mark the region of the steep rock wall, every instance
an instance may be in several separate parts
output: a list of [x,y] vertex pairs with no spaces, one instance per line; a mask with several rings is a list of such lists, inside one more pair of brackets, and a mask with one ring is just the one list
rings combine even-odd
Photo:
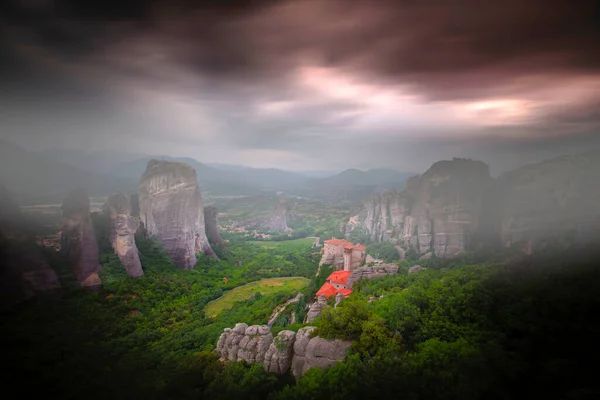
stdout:
[[399,243],[404,249],[412,248],[422,254],[431,251],[440,257],[453,257],[469,249],[474,235],[478,230],[482,212],[484,195],[489,191],[493,183],[488,166],[482,162],[465,159],[454,159],[450,161],[439,161],[420,177],[413,177],[408,180],[406,189],[399,193],[394,191],[377,195],[368,200],[358,217],[351,218],[352,223],[346,225],[346,234],[357,227],[362,227],[376,241],[385,241],[390,240]]
[[62,206],[64,221],[61,228],[61,253],[67,260],[77,280],[82,286],[92,288],[98,287],[101,283],[98,273],[100,268],[99,257],[99,251],[93,223],[90,214],[90,201],[89,196],[85,190],[79,188],[72,191],[64,200]]
[[209,243],[205,230],[203,205],[200,191],[197,183],[195,170],[187,164],[166,161],[150,160],[138,188],[138,194],[141,220],[148,235],[158,239],[177,265],[184,269],[192,269],[197,262],[196,251],[217,258]]
[[130,199],[122,193],[117,193],[109,197],[103,208],[105,216],[110,219],[109,230],[109,239],[114,250],[130,277],[135,277],[143,276],[143,272],[135,240],[135,234],[139,226],[139,220],[131,215],[131,206]]
[[409,218],[405,225],[403,236],[405,246],[417,249],[419,253],[425,253],[432,250],[435,255],[442,258],[453,257],[470,249],[473,238],[479,228],[479,224],[482,214],[482,208],[484,196],[492,187],[493,181],[489,173],[489,167],[482,162],[463,159],[456,159],[451,161],[441,161],[436,163],[421,177],[413,206]]

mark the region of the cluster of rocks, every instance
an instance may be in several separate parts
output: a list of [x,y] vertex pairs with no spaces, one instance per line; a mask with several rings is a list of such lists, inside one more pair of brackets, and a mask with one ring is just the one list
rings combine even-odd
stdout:
[[311,367],[326,368],[343,359],[352,342],[339,340],[326,340],[316,336],[311,338],[311,334],[316,327],[309,327],[301,328],[297,333],[289,330],[281,331],[277,336],[273,336],[268,326],[264,325],[260,326],[256,325],[250,326],[239,322],[234,328],[226,328],[217,342],[217,351],[220,355],[222,361],[245,361],[249,363],[263,363],[266,371],[282,375],[291,369],[292,374],[297,378],[304,374]]

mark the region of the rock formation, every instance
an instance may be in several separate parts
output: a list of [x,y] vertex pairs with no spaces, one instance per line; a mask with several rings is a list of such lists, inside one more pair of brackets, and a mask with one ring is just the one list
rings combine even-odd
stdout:
[[203,205],[200,190],[197,183],[195,170],[187,164],[174,162],[151,160],[148,164],[145,172],[138,187],[140,216],[148,235],[157,238],[174,261],[182,269],[192,269],[197,262],[196,253],[199,252],[217,258],[209,243],[205,230]]
[[343,229],[347,233],[361,228],[375,240],[389,240],[405,249],[411,249],[422,255],[420,261],[434,254],[439,257],[453,257],[465,251],[473,250],[483,245],[502,246],[514,246],[528,253],[541,249],[573,246],[580,247],[592,243],[600,235],[600,186],[596,184],[600,178],[600,154],[596,151],[583,154],[564,156],[529,165],[504,174],[494,181],[489,175],[488,166],[480,162],[463,159],[437,162],[418,179],[411,179],[403,193],[392,192],[372,197],[358,215],[350,219]]
[[327,368],[344,359],[346,352],[352,343],[349,341],[323,339],[317,336],[310,338],[311,334],[316,327],[305,327],[298,330],[294,344],[294,353],[292,361],[292,374],[297,378],[301,377],[305,372],[314,367],[321,368]]
[[306,319],[306,323],[312,323],[321,313],[327,304],[327,300],[325,295],[321,294],[317,299],[317,301],[313,302],[310,306]]
[[213,248],[219,248],[223,250],[228,251],[224,243],[224,242],[220,236],[218,226],[218,209],[212,206],[204,207],[204,217],[207,239],[208,237],[209,242]]
[[495,191],[490,192],[486,209],[489,225],[485,227],[494,234],[503,246],[516,246],[528,253],[546,248],[582,247],[598,240],[600,231],[600,155],[597,151],[583,154],[559,157],[547,161],[526,166],[502,175],[498,180]]
[[279,200],[271,214],[264,216],[255,217],[241,222],[237,225],[245,227],[258,227],[270,231],[288,231],[292,230],[287,226],[287,221],[295,218],[295,214],[289,210],[288,204],[285,199],[279,199]]
[[422,266],[418,265],[413,265],[415,266],[410,267],[408,271],[409,274],[416,273],[422,271],[424,268]]
[[130,199],[122,193],[118,193],[109,197],[104,206],[104,213],[110,219],[109,230],[109,239],[114,250],[130,277],[135,277],[143,276],[143,272],[138,253],[138,250],[135,241],[135,234],[139,226],[139,220],[131,215],[131,208]]
[[370,234],[372,240],[400,242],[405,249],[412,248],[422,254],[432,250],[438,257],[453,257],[470,248],[473,236],[478,229],[481,216],[484,194],[488,192],[493,182],[487,165],[481,162],[464,159],[455,159],[451,161],[439,161],[420,177],[413,177],[408,180],[406,189],[400,193],[393,192],[377,195],[369,200],[359,215],[353,219],[354,223],[346,225],[346,233],[360,227]]
[[397,274],[399,269],[398,265],[392,264],[379,264],[374,266],[368,267],[363,267],[353,270],[351,274],[348,278],[347,285],[350,289],[357,282],[362,279],[369,279],[383,277]]
[[226,328],[217,343],[217,352],[221,355],[221,359],[225,361],[239,361],[244,360],[249,363],[259,363],[264,361],[266,353],[273,341],[273,336],[270,331],[269,327],[265,325],[261,326],[256,325],[250,326],[243,323],[237,323],[233,329]]
[[100,268],[98,244],[96,238],[94,227],[90,214],[90,200],[86,191],[80,188],[72,191],[64,200],[62,206],[62,212],[65,220],[61,228],[61,252],[67,260],[77,280],[82,286],[90,288],[97,288],[101,283],[98,273]]
[[266,371],[278,374],[284,374],[291,368],[293,375],[298,378],[312,367],[325,368],[343,359],[352,342],[339,340],[327,340],[317,337],[309,337],[316,327],[309,327],[301,328],[297,333],[287,330],[281,331],[274,339],[268,326],[249,326],[239,322],[233,329],[227,327],[219,338],[217,345],[217,351],[220,355],[222,361],[239,361],[243,360],[249,363],[263,363]]
[[265,371],[281,375],[285,374],[291,366],[293,358],[293,350],[296,337],[296,333],[289,330],[282,331],[274,338],[265,355],[264,364]]

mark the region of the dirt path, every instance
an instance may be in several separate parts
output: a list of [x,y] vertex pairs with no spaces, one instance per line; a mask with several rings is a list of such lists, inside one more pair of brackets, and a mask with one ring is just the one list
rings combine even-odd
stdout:
[[303,295],[302,293],[298,293],[295,297],[287,301],[283,304],[275,308],[275,309],[268,321],[268,326],[271,327],[281,312],[285,309],[287,305],[292,304],[298,302]]

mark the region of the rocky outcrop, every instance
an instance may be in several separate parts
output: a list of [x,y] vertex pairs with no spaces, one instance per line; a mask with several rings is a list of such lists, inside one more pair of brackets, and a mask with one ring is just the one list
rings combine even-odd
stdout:
[[90,214],[90,200],[86,191],[82,189],[75,189],[64,200],[62,206],[62,211],[64,219],[61,229],[61,253],[67,260],[77,280],[81,286],[91,288],[97,288],[101,283],[98,273],[100,269],[98,244],[96,238],[94,227]]
[[346,225],[346,234],[361,226],[374,240],[399,242],[404,249],[411,248],[422,254],[432,250],[438,257],[453,257],[469,249],[473,241],[473,237],[478,230],[483,208],[483,198],[492,185],[493,181],[489,173],[489,167],[482,162],[465,159],[454,159],[450,161],[441,161],[434,164],[423,176],[410,178],[404,191],[398,193],[394,191],[378,195],[368,200],[360,214],[352,219],[355,223]]
[[174,162],[151,160],[148,164],[145,172],[138,187],[140,216],[148,235],[157,239],[179,267],[183,269],[192,269],[197,262],[196,253],[199,252],[217,258],[210,245],[205,231],[204,212],[200,190],[197,183],[195,170],[187,164]]
[[287,330],[282,331],[274,338],[267,326],[248,326],[239,322],[233,329],[226,328],[219,338],[216,351],[220,354],[222,361],[239,361],[243,360],[249,363],[263,363],[266,371],[278,374],[284,374],[291,368],[292,373],[298,378],[312,367],[326,368],[343,359],[352,342],[339,340],[326,340],[316,336],[311,338],[311,333],[317,328],[313,327],[301,328],[297,333]]
[[463,159],[457,159],[450,161],[441,161],[436,163],[421,177],[413,206],[410,215],[410,222],[406,225],[403,233],[405,246],[414,248],[423,254],[431,250],[440,258],[453,257],[470,249],[473,238],[479,228],[479,224],[482,214],[482,208],[484,196],[491,188],[493,182],[487,165],[481,162]]
[[515,246],[529,253],[547,248],[581,247],[597,241],[600,233],[600,155],[597,151],[591,153],[560,157],[527,166],[502,175],[498,180],[495,191],[491,192],[487,202],[486,213],[489,225],[485,228],[494,233],[503,246]]
[[209,242],[213,248],[219,248],[223,250],[227,251],[227,249],[224,242],[220,236],[218,226],[218,209],[212,206],[204,207],[204,217],[206,234]]
[[273,337],[268,326],[264,325],[260,326],[257,325],[249,326],[243,323],[237,323],[233,329],[226,328],[217,343],[217,352],[220,354],[223,361],[246,361],[249,363],[256,363],[263,362],[266,353],[273,341]]
[[310,306],[306,319],[306,323],[312,323],[321,313],[327,304],[327,300],[325,295],[321,294],[317,299],[317,301],[313,302]]
[[135,240],[135,234],[139,226],[139,219],[131,216],[131,208],[130,199],[122,193],[118,193],[109,197],[103,208],[105,216],[110,220],[108,236],[112,246],[129,276],[134,277],[142,276],[143,272]]
[[413,265],[415,266],[410,267],[408,271],[409,274],[416,273],[422,271],[424,268],[422,266],[418,265]]
[[348,278],[347,284],[350,289],[357,282],[362,279],[369,279],[383,277],[397,274],[399,269],[398,265],[392,264],[379,264],[374,266],[368,267],[363,267],[356,269],[352,272]]
[[285,374],[291,366],[294,354],[293,350],[296,336],[295,332],[288,330],[282,331],[274,338],[265,355],[264,364],[265,371],[281,375]]
[[306,327],[298,330],[294,346],[294,353],[292,363],[292,373],[297,379],[311,368],[315,367],[320,368],[327,368],[344,359],[346,352],[353,342],[338,340],[329,340],[323,339],[317,336],[310,337],[316,327]]

